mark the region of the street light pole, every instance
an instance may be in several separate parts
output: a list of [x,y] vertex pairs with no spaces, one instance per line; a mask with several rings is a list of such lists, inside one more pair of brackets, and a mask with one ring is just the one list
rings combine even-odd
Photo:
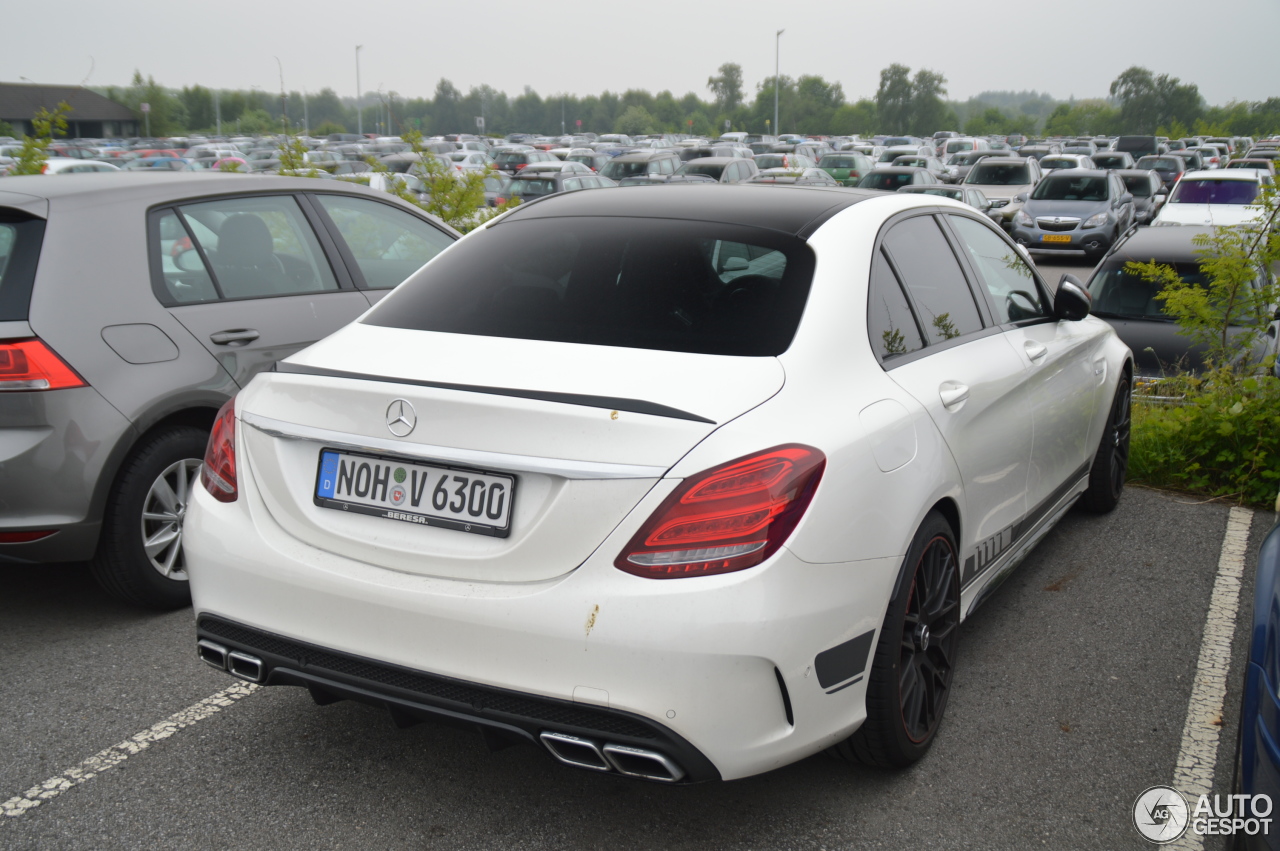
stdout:
[[777,31],[775,39],[775,105],[773,126],[774,134],[777,134],[779,129],[779,84],[780,62],[780,36],[785,32],[785,28]]
[[355,50],[356,75],[357,95],[356,102],[358,118],[358,134],[363,135],[362,122],[360,75],[359,54],[363,45],[356,45]]

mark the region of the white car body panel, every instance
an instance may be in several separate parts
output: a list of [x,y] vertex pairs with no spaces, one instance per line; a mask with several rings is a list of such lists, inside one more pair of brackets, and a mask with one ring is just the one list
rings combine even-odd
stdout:
[[[867,199],[837,212],[806,238],[817,259],[808,302],[791,347],[775,358],[739,358],[405,331],[356,323],[288,360],[317,374],[265,373],[238,397],[239,498],[222,504],[199,487],[185,529],[197,618],[212,615],[342,653],[531,695],[632,713],[670,729],[707,757],[723,780],[747,776],[787,764],[845,739],[865,720],[867,678],[819,684],[814,655],[864,636],[874,646],[910,542],[929,510],[940,504],[958,520],[963,614],[1044,534],[1084,488],[1079,476],[1059,477],[1091,457],[1129,352],[1104,322],[1058,322],[995,331],[885,370],[867,340],[867,279],[881,226],[897,212],[927,208],[982,217],[959,202],[896,193]],[[811,504],[781,549],[756,567],[720,575],[655,582],[613,566],[635,533],[687,476],[786,442],[819,448],[827,463]],[[491,538],[321,509],[310,501],[322,436],[301,431],[324,429],[385,452],[390,440],[425,455],[458,458],[521,477],[512,537]],[[687,412],[709,422],[433,386],[429,382],[643,400]],[[423,419],[407,440],[388,437],[385,411],[396,397],[411,401]],[[969,385],[969,400],[944,408],[938,389],[947,380]],[[1022,537],[994,550],[990,541],[1021,521]],[[388,376],[388,381],[354,381],[325,371]],[[1042,491],[1043,513],[1028,520]],[[1048,350],[1032,359],[1029,344]]]

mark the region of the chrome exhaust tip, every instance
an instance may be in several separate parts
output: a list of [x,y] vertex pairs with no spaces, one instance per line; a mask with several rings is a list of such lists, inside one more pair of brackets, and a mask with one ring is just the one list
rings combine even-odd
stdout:
[[242,679],[255,683],[262,683],[265,669],[261,659],[238,651],[229,651],[227,655],[227,664],[226,669],[232,674]]
[[592,741],[560,733],[542,732],[539,738],[554,758],[567,765],[598,771],[608,772],[612,770],[610,762],[605,758],[597,744]]
[[227,648],[205,639],[200,639],[197,643],[197,651],[199,658],[212,667],[222,671],[227,671]]
[[606,744],[603,748],[603,753],[613,768],[622,774],[660,782],[675,783],[685,776],[685,771],[665,755],[657,752],[620,745]]

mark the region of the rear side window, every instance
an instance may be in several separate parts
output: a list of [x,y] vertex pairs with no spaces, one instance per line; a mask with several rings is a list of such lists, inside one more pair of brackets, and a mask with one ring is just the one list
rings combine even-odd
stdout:
[[898,279],[881,252],[877,252],[872,262],[868,310],[868,330],[872,348],[883,361],[924,348],[924,343]]
[[45,228],[45,221],[15,211],[0,209],[0,321],[24,320],[28,318],[29,304]]
[[450,333],[737,356],[775,356],[789,348],[807,299],[814,263],[812,252],[802,240],[771,231],[716,223],[664,219],[582,218],[574,217],[505,222],[462,241],[403,284],[363,320],[366,324]]

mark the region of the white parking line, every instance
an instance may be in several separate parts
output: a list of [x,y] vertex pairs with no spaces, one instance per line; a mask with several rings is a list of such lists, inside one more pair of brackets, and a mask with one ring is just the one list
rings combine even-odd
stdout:
[[[1211,795],[1219,742],[1223,721],[1222,715],[1231,660],[1231,648],[1236,623],[1243,570],[1253,511],[1234,506],[1230,511],[1204,631],[1198,663],[1173,779],[1173,786],[1183,794],[1193,807],[1199,795]],[[1169,848],[1198,850],[1203,848],[1204,838],[1189,830]]]
[[179,731],[207,718],[258,690],[260,685],[245,683],[238,683],[178,712],[141,732],[88,758],[79,764],[0,804],[1,825],[9,818],[15,818],[49,800],[119,764],[156,743],[172,736]]

